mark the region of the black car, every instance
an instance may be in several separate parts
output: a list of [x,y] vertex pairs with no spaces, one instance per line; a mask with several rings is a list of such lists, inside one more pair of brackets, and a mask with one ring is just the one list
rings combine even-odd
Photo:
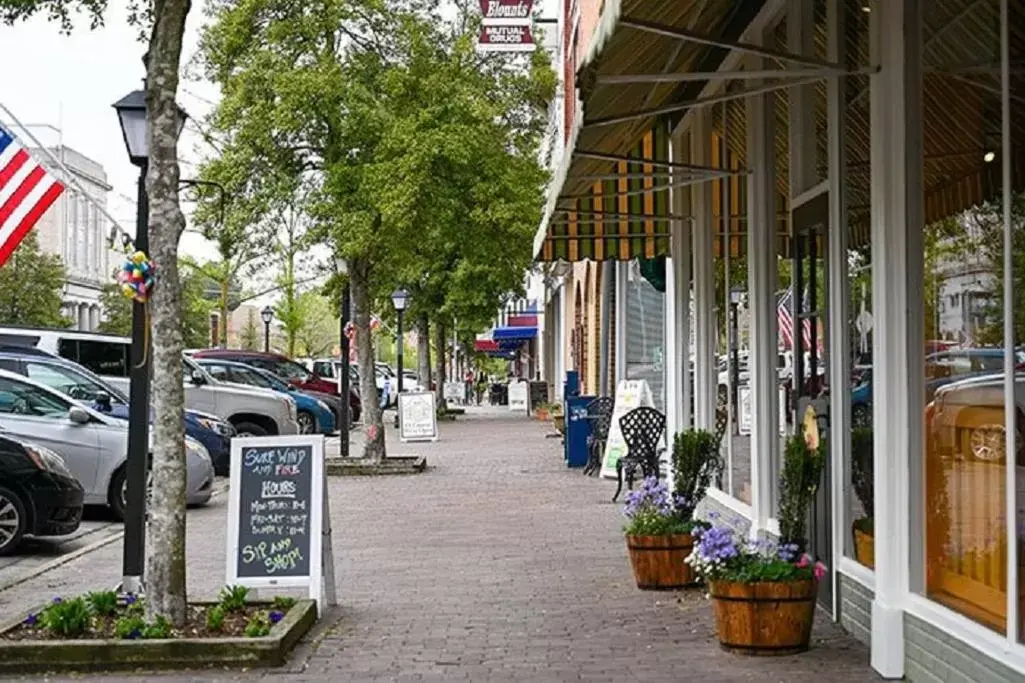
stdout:
[[0,434],[0,556],[12,553],[19,545],[24,535],[45,536],[59,536],[73,533],[80,525],[83,510],[84,490],[66,466],[62,458],[51,450]]

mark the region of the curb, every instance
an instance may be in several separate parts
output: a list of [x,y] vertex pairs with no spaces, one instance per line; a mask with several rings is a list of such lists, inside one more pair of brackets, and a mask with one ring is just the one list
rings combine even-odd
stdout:
[[[123,539],[125,533],[122,527],[102,538],[88,544],[69,553],[37,567],[20,576],[0,583],[0,593],[27,582],[117,541]],[[212,501],[228,490],[228,480],[222,482],[215,484],[211,499]],[[100,529],[93,533],[101,533],[104,529]]]

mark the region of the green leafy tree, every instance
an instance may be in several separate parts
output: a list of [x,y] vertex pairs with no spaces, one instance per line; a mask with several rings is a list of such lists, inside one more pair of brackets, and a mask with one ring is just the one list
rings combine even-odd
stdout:
[[42,327],[67,327],[71,321],[61,313],[62,295],[66,280],[66,271],[59,256],[45,253],[40,250],[36,233],[29,232],[7,262],[0,269],[0,324]]
[[306,291],[296,296],[295,308],[303,313],[300,324],[296,331],[296,354],[306,357],[320,357],[329,354],[339,342],[340,331],[338,321],[338,314],[334,308],[330,299],[315,291]]

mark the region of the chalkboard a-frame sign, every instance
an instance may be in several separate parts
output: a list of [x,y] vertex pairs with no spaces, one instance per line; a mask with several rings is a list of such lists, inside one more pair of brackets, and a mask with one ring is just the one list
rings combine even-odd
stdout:
[[320,608],[325,602],[336,605],[329,507],[325,493],[324,436],[294,436],[236,438],[232,440],[231,451],[226,580],[228,585],[243,585],[254,588],[305,587]]

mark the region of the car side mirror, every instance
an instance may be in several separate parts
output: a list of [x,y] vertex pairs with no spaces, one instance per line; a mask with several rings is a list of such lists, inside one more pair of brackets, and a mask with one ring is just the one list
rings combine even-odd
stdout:
[[203,385],[206,381],[203,373],[198,370],[194,370],[191,374],[190,378],[193,384],[198,385]]
[[110,412],[112,409],[111,402],[112,400],[110,394],[102,390],[96,392],[94,399],[98,407],[105,412]]
[[73,406],[69,411],[68,417],[70,421],[76,424],[83,425],[88,423],[91,421],[91,417],[86,410],[78,406]]

